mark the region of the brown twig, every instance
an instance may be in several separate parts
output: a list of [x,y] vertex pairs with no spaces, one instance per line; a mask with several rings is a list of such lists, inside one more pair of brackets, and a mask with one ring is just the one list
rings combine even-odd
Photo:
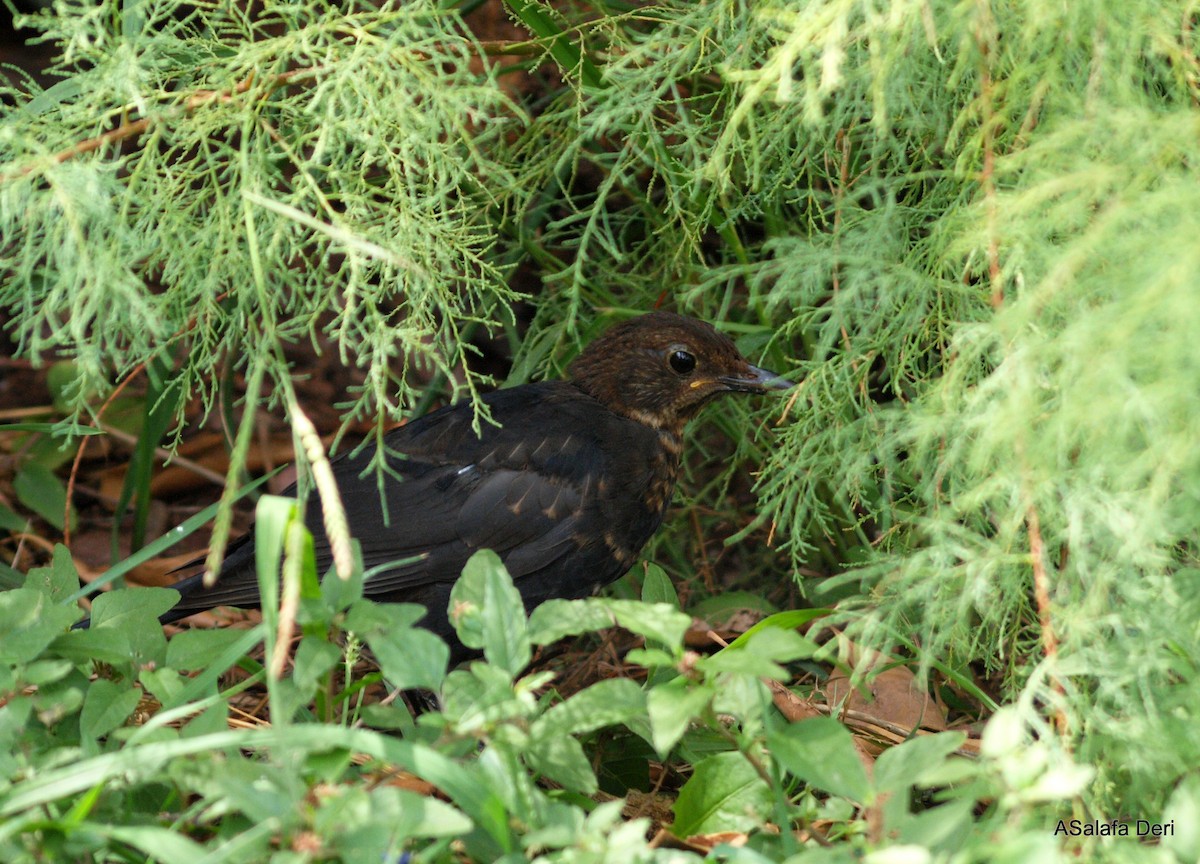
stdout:
[[[1045,549],[1037,507],[1031,501],[1026,510],[1026,525],[1028,534],[1033,577],[1034,594],[1044,655],[1053,663],[1058,654],[1058,642],[1051,615],[1050,582],[1049,573],[1046,566]],[[1065,742],[1069,731],[1068,719],[1060,706],[1054,706],[1054,723],[1056,729]],[[1055,675],[1051,674],[1050,679],[1051,685],[1056,694],[1063,695],[1065,691],[1061,682]]]
[[[115,128],[94,137],[80,141],[51,155],[49,159],[50,163],[56,165],[115,143],[140,135],[146,131],[157,121],[151,117],[141,117],[135,120],[128,120]],[[177,108],[183,113],[189,113],[214,102],[231,102],[234,97],[248,92],[253,85],[254,77],[252,73],[233,87],[225,90],[198,90],[183,101]],[[322,67],[308,67],[281,73],[270,78],[266,89],[266,93],[302,75],[318,73]],[[1,183],[27,176],[45,164],[38,161],[0,176]]]

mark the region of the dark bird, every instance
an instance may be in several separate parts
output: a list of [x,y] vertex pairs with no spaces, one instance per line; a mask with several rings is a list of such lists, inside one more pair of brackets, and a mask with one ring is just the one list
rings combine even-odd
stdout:
[[[586,597],[625,574],[662,521],[679,475],[683,428],[705,403],[723,393],[786,389],[791,383],[744,360],[731,340],[702,321],[658,311],[612,326],[569,366],[569,380],[531,383],[482,396],[498,426],[483,423],[480,436],[472,429],[473,413],[470,403],[451,405],[388,432],[385,447],[403,456],[389,457],[383,492],[388,512],[386,522],[375,474],[368,470],[371,448],[332,463],[352,536],[360,541],[365,569],[396,562],[367,579],[363,594],[376,600],[422,603],[429,611],[420,624],[448,640],[459,658],[464,655],[446,615],[450,591],[471,554],[486,547],[500,555],[530,611],[547,599]],[[199,574],[177,583],[182,600],[162,618],[164,624],[216,606],[257,607],[260,602],[252,534],[233,545],[213,588],[204,589]],[[306,511],[306,524],[314,536],[318,573],[331,566],[331,552],[317,505]]]

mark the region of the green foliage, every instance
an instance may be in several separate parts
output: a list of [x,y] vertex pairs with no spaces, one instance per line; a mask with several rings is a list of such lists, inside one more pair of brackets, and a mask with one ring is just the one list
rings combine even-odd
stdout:
[[[578,699],[653,751],[696,766],[676,819],[687,827],[834,824],[838,845],[798,850],[793,832],[752,831],[751,846],[719,853],[731,860],[831,860],[919,845],[929,860],[1054,860],[1059,854],[1196,859],[1200,628],[1200,399],[1200,317],[1195,274],[1200,271],[1200,29],[1191,0],[1105,0],[1089,3],[828,0],[507,5],[537,41],[499,46],[475,39],[452,3],[185,5],[163,1],[58,8],[21,19],[59,52],[47,89],[13,76],[0,136],[0,310],[22,358],[72,357],[54,397],[81,418],[141,363],[161,362],[143,421],[160,435],[193,395],[216,408],[227,364],[247,379],[251,408],[292,404],[286,345],[319,337],[366,374],[363,390],[347,395],[345,417],[398,415],[416,396],[405,373],[428,364],[472,395],[480,381],[463,363],[475,324],[510,325],[517,262],[540,291],[511,379],[550,370],[602,323],[660,300],[723,323],[745,351],[803,382],[775,424],[752,426],[743,404],[708,413],[722,437],[694,434],[685,484],[703,532],[771,530],[781,552],[763,582],[780,582],[785,558],[811,600],[832,608],[858,643],[891,649],[1001,702],[984,757],[969,766],[947,755],[948,738],[914,739],[887,752],[865,783],[828,723],[776,727],[760,681],[814,650],[767,627],[736,649],[686,664],[679,645],[686,621],[658,573],[646,577],[648,605],[613,598],[543,605],[527,623],[495,562],[477,561],[460,588],[463,633],[490,661],[445,673],[444,651],[410,628],[413,610],[377,608],[329,586],[306,628],[295,679],[272,683],[273,710],[297,723],[266,733],[220,733],[218,675],[249,648],[243,641],[163,644],[145,628],[160,600],[112,599],[89,633],[66,633],[60,568],[0,597],[5,787],[0,857],[20,860],[25,829],[60,858],[103,846],[178,860],[195,851],[151,814],[172,812],[206,848],[265,858],[274,837],[312,831],[328,839],[327,857],[418,848],[437,861],[455,836],[475,859],[542,854],[562,860],[688,857],[647,845],[614,806],[578,803],[599,782],[586,749],[596,731],[564,707]],[[337,662],[326,634],[343,611],[395,682],[440,688],[445,709],[428,722],[379,705],[360,716],[408,737],[309,723],[304,706]],[[520,672],[533,646],[616,622],[648,638],[634,657],[650,683],[549,700]],[[314,802],[303,794],[348,749],[418,768],[451,803],[373,788]],[[45,436],[21,454],[17,504],[56,526],[67,512],[53,469],[65,458],[61,442]],[[1054,825],[1068,817],[1175,820],[1181,832],[1154,849],[1055,836]],[[188,718],[184,727],[119,725],[136,683]],[[668,571],[691,572],[696,556],[671,537],[651,550]],[[734,471],[754,468],[759,511],[737,513]],[[512,87],[494,53],[511,50],[533,73]],[[897,803],[914,786],[940,804],[915,814]],[[115,677],[88,687],[88,657],[113,665]],[[882,834],[851,817],[855,807],[880,807]],[[0,528],[22,530],[25,516],[2,504]],[[178,676],[192,657],[212,663],[194,680]],[[115,818],[136,798],[140,824]]]
[[[700,860],[692,854],[645,847],[646,820],[621,821],[619,801],[597,804],[598,777],[584,747],[616,726],[667,753],[692,751],[693,773],[677,797],[673,830],[681,836],[745,830],[758,851],[772,859],[798,851],[792,835],[760,830],[764,820],[805,821],[822,812],[848,824],[853,808],[795,793],[795,780],[860,805],[884,801],[885,829],[932,850],[958,850],[971,836],[964,830],[981,795],[994,796],[992,772],[953,756],[962,734],[922,737],[895,748],[879,760],[875,781],[868,780],[846,730],[831,719],[788,725],[773,716],[761,673],[780,660],[808,653],[793,632],[769,627],[727,654],[759,661],[727,668],[719,658],[688,659],[679,628],[668,635],[655,619],[656,606],[627,601],[614,609],[601,600],[563,601],[562,613],[593,608],[597,627],[619,615],[634,632],[660,641],[657,683],[641,686],[628,679],[601,680],[567,698],[534,695],[548,675],[523,676],[493,661],[510,657],[513,636],[503,628],[459,618],[460,637],[478,638],[485,657],[445,676],[439,687],[443,708],[398,724],[379,706],[361,713],[351,695],[363,682],[345,680],[327,723],[296,709],[330,686],[332,670],[359,635],[380,648],[437,638],[411,627],[417,608],[354,600],[341,609],[326,596],[306,613],[309,626],[320,621],[322,636],[304,636],[290,677],[269,688],[273,725],[232,731],[225,726],[225,702],[245,685],[219,691],[215,683],[267,632],[184,631],[153,658],[118,652],[105,657],[105,676],[87,683],[95,634],[128,633],[115,616],[155,615],[163,598],[148,589],[110,591],[109,610],[93,631],[62,631],[78,614],[55,600],[69,559],[60,554],[57,569],[30,574],[29,587],[0,594],[0,624],[20,638],[21,651],[4,650],[0,716],[0,847],[5,861],[33,861],[42,856],[119,860],[135,851],[155,861],[185,854],[225,861],[271,860],[272,848],[308,848],[316,860],[366,860],[408,851],[431,861],[457,860],[447,843],[452,839],[475,861],[511,854],[530,860]],[[986,821],[997,826],[1029,800],[1058,800],[1072,793],[1062,757],[1029,763],[1010,738],[1022,732],[1019,721],[1003,726],[986,752],[1010,780],[1011,805],[996,808]],[[501,597],[516,593],[511,578],[490,552],[478,554],[456,587],[456,606],[477,591]],[[400,769],[438,787],[449,801],[373,781],[378,771]],[[501,619],[536,645],[547,633],[527,623],[519,608],[500,603],[479,613]],[[914,815],[905,804],[911,788],[944,788],[957,789],[935,810]],[[131,722],[144,692],[162,701],[157,713],[141,725]],[[379,655],[385,680],[395,667],[386,647]],[[193,680],[180,675],[191,668],[205,671]],[[405,729],[403,741],[384,730]]]

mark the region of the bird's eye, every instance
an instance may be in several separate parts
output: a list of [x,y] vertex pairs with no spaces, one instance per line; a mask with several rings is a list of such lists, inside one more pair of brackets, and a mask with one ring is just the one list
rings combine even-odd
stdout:
[[676,349],[671,352],[669,356],[669,363],[672,369],[677,373],[681,375],[686,375],[693,371],[696,365],[696,360],[695,356],[686,350]]

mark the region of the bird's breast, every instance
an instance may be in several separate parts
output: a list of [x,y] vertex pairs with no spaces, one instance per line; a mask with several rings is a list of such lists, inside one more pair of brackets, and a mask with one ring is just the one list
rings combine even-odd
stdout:
[[622,573],[632,567],[645,544],[658,528],[672,499],[679,469],[680,444],[678,438],[660,430],[652,437],[631,436],[628,446],[613,454],[604,469],[586,479],[583,506],[593,517],[600,530],[587,538],[599,537],[608,553]]

